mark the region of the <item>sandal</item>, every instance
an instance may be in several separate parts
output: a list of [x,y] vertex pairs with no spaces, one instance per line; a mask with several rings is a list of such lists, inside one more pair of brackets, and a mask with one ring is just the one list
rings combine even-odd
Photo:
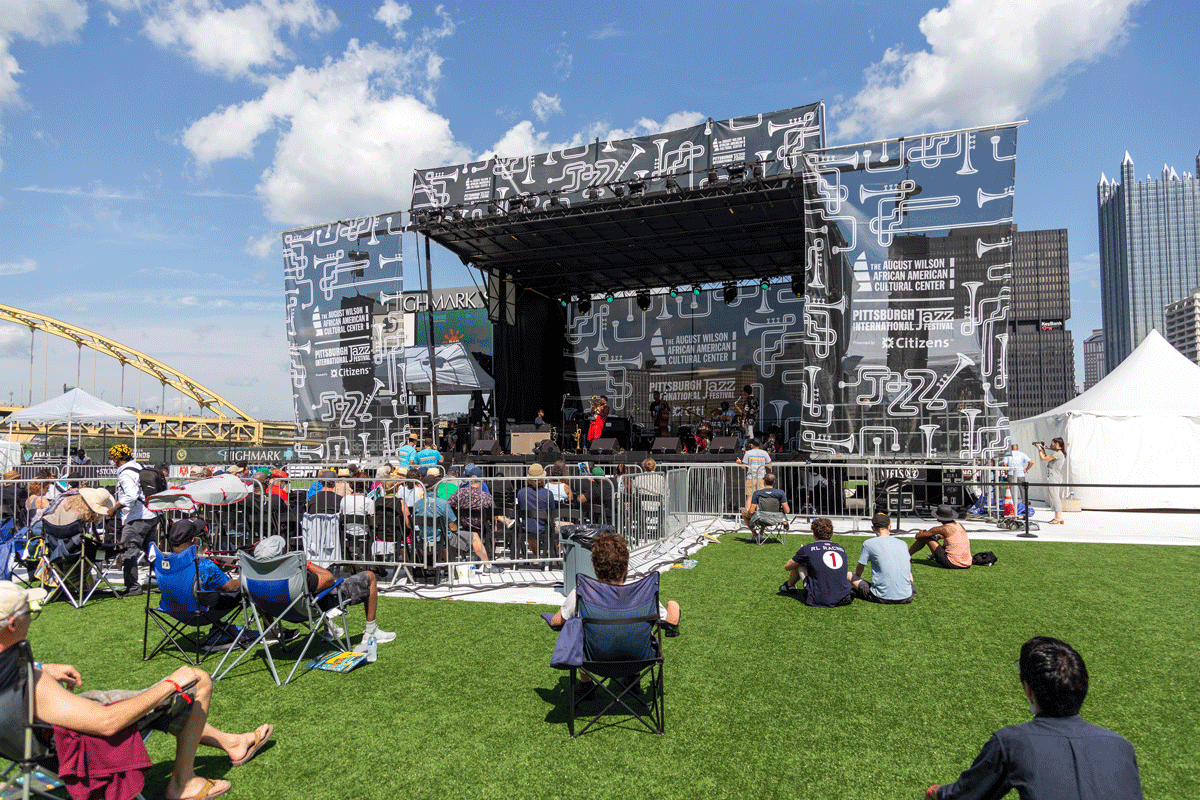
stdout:
[[225,794],[233,787],[227,781],[225,787],[213,792],[213,789],[217,786],[216,781],[209,779],[205,779],[205,784],[199,793],[187,797],[173,798],[166,798],[166,800],[205,800]]
[[1052,520],[1047,523],[1050,524],[1064,524],[1065,520]]
[[265,724],[254,731],[254,739],[253,743],[247,750],[243,757],[237,760],[231,760],[232,766],[239,766],[244,764],[253,758],[270,739],[273,733],[273,725],[269,724]]

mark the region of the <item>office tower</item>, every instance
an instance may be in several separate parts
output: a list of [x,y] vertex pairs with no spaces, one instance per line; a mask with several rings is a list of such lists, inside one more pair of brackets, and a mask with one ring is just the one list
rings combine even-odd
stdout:
[[1007,354],[1009,418],[1014,420],[1036,415],[1062,404],[1076,396],[1073,337],[1064,325],[1070,316],[1069,258],[1067,229],[1020,231],[1013,225],[1013,270],[1011,311],[1008,326],[1009,337]]
[[1104,333],[1103,329],[1094,329],[1091,335],[1084,340],[1084,391],[1088,390],[1102,379],[1107,373],[1105,366],[1105,356]]
[[[1127,151],[1120,167],[1120,183],[1102,174],[1098,186],[1098,208],[1106,371],[1111,371],[1154,329],[1163,330],[1165,305],[1187,295],[1193,287],[1200,286],[1200,179],[1186,171],[1181,178],[1173,168],[1164,165],[1159,180],[1135,181],[1133,160]],[[1200,153],[1195,161],[1200,174]]]
[[1164,310],[1164,326],[1163,335],[1177,350],[1194,363],[1200,364],[1200,287],[1193,290],[1185,297],[1167,305]]

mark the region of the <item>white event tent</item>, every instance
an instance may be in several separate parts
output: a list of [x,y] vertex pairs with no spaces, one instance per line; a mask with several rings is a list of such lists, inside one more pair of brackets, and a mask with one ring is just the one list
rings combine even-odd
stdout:
[[70,449],[71,431],[74,424],[93,423],[127,424],[132,427],[135,450],[137,438],[137,416],[96,397],[79,388],[74,388],[63,394],[40,403],[12,413],[5,420],[10,423],[10,439],[12,423],[68,423],[67,443]]
[[[1181,354],[1153,329],[1138,347],[1107,376],[1083,394],[1045,413],[1011,423],[1014,440],[1036,463],[1028,474],[1031,481],[1045,482],[1045,474],[1032,441],[1048,442],[1058,435],[1066,441],[1069,458],[1068,484],[1188,484],[1200,486],[1200,368]],[[1200,489],[1156,489],[1092,488],[1072,486],[1083,509],[1200,509]],[[1030,487],[1032,497],[1045,498],[1040,487]]]

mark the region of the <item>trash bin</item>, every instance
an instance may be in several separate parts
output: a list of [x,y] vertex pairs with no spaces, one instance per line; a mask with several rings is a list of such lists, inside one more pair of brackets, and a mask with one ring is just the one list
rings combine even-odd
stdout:
[[564,596],[574,589],[576,584],[576,575],[581,574],[594,578],[596,577],[591,558],[591,547],[595,537],[601,534],[614,532],[614,527],[607,525],[579,524],[564,526],[560,530],[560,542],[563,559],[563,583],[560,591]]

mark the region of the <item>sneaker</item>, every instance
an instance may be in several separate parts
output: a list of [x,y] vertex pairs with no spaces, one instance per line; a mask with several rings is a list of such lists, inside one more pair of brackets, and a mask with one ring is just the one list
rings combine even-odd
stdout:
[[139,596],[145,592],[140,585],[135,585],[124,589],[120,594],[123,596]]
[[237,633],[237,628],[213,628],[203,643],[202,648],[207,652],[218,650],[227,650],[232,645]]
[[486,574],[495,574],[500,573],[504,571],[504,567],[496,564],[490,564],[483,567],[482,572]]
[[330,637],[336,640],[345,638],[345,630],[339,625],[331,619],[327,617],[325,621],[325,634]]
[[792,595],[797,593],[797,590],[795,586],[791,586],[786,582],[779,587],[779,593]]

